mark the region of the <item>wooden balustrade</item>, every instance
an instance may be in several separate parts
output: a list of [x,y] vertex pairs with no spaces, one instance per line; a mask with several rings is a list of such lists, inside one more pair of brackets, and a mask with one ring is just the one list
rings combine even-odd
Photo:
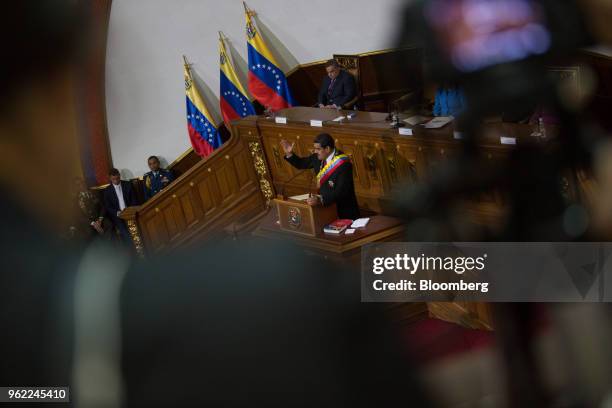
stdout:
[[236,134],[209,157],[198,162],[163,190],[141,206],[126,209],[121,216],[126,222],[136,248],[139,253],[164,251],[215,235],[233,223],[243,224],[267,211],[266,198],[261,194],[260,179],[253,164],[252,154],[249,149],[248,140]]

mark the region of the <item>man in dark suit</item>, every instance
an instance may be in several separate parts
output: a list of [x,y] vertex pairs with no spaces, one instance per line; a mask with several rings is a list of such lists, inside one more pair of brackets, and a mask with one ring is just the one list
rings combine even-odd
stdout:
[[359,218],[359,209],[355,195],[353,178],[352,165],[349,158],[342,152],[335,149],[334,139],[328,134],[322,133],[317,136],[314,141],[314,149],[315,153],[310,156],[303,158],[296,156],[293,152],[294,144],[282,139],[281,145],[285,153],[285,159],[293,166],[299,169],[313,168],[316,175],[320,196],[313,196],[308,199],[308,204],[312,206],[321,205],[326,206],[336,203],[337,207],[338,217],[342,219],[354,219]]
[[356,93],[356,88],[353,76],[342,69],[335,59],[327,61],[325,68],[328,75],[324,79],[318,95],[318,106],[321,108],[340,108],[355,97]]
[[130,182],[121,180],[120,172],[115,168],[114,168],[109,171],[110,185],[104,190],[103,197],[104,206],[108,215],[115,227],[119,230],[122,237],[126,242],[130,242],[130,236],[125,221],[119,218],[119,214],[127,207],[137,205],[137,201]]

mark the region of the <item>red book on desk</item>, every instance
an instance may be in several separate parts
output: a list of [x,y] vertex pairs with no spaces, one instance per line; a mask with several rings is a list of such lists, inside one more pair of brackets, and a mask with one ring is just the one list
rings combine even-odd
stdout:
[[353,221],[349,219],[338,219],[327,225],[323,228],[324,233],[333,234],[339,234],[342,232],[351,225]]

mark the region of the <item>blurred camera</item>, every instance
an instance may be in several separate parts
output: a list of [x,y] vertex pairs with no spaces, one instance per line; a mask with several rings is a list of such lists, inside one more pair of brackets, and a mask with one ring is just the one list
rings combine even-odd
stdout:
[[501,112],[520,106],[535,106],[543,102],[554,104],[553,84],[545,69],[546,61],[571,52],[578,47],[590,45],[592,41],[578,4],[573,1],[523,0],[432,0],[414,2],[405,9],[403,29],[399,39],[402,44],[418,44],[426,51],[428,65],[427,70],[432,80],[442,83],[459,83],[464,89],[469,108],[466,114],[473,118]]

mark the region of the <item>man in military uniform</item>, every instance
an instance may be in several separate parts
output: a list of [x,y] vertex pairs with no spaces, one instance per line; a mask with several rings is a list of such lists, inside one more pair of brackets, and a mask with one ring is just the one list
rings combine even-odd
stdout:
[[145,185],[145,189],[144,193],[145,197],[145,201],[147,201],[174,180],[174,177],[170,171],[165,169],[160,168],[160,162],[157,156],[152,156],[148,158],[148,165],[151,171],[146,173],[143,178]]
[[310,206],[322,205],[327,206],[336,202],[338,217],[342,219],[354,219],[359,218],[359,209],[355,194],[351,160],[344,153],[335,149],[334,139],[328,134],[322,133],[317,136],[314,141],[314,154],[304,158],[299,157],[293,153],[294,144],[281,139],[281,145],[285,153],[285,159],[294,167],[301,169],[312,168],[317,176],[317,185],[320,195],[311,197],[307,201]]

